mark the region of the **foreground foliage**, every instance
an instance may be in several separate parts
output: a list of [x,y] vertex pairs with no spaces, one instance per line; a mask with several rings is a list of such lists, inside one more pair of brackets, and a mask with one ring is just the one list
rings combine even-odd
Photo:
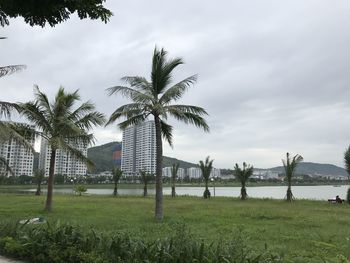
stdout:
[[[86,234],[91,228],[100,233],[108,233],[117,232],[127,233],[132,240],[141,240],[145,243],[151,243],[157,240],[164,240],[175,235],[174,231],[180,225],[186,225],[195,241],[200,243],[203,239],[206,246],[220,242],[227,243],[236,238],[238,228],[244,237],[245,243],[254,253],[265,253],[266,249],[283,258],[282,262],[326,262],[338,262],[338,258],[350,258],[350,206],[346,204],[329,204],[328,202],[300,200],[287,204],[282,200],[261,200],[250,198],[244,202],[236,198],[229,198],[217,197],[209,199],[179,196],[175,199],[167,195],[164,200],[167,217],[160,223],[153,219],[154,198],[132,197],[94,196],[56,195],[55,202],[55,209],[53,213],[43,213],[42,206],[45,200],[44,196],[6,194],[0,194],[0,226],[2,221],[10,222],[16,222],[20,219],[28,219],[43,216],[52,224],[58,220],[65,224],[79,225]],[[0,228],[0,236],[7,236],[6,231]]]

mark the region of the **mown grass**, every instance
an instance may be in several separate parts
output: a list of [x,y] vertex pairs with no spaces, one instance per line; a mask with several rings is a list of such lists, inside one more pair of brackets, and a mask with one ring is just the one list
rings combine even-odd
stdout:
[[45,197],[41,196],[6,194],[1,194],[0,199],[0,221],[16,220],[44,215],[49,221],[59,220],[63,223],[69,223],[105,232],[124,231],[129,233],[133,236],[147,240],[152,240],[169,236],[179,224],[187,226],[195,238],[202,239],[209,243],[224,240],[230,240],[239,228],[247,235],[249,245],[262,250],[267,248],[290,255],[311,255],[324,252],[327,257],[336,257],[341,254],[350,260],[350,206],[345,204],[335,205],[319,201],[297,201],[290,204],[282,200],[254,199],[243,201],[238,199],[217,197],[206,200],[195,197],[164,197],[164,219],[161,223],[154,221],[154,197],[143,198],[136,197],[85,196],[61,195],[54,196],[54,211],[49,214],[43,212]]

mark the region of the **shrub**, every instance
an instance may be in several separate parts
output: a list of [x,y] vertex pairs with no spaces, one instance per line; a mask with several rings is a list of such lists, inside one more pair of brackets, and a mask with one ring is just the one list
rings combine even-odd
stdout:
[[350,203],[350,188],[349,186],[347,193],[347,201],[349,205]]
[[76,187],[75,185],[74,192],[80,196],[87,191],[87,187],[82,185],[77,185]]
[[67,263],[80,262],[84,263],[121,262],[211,262],[266,262],[272,262],[270,253],[253,251],[245,245],[245,233],[238,231],[234,234],[234,238],[228,242],[222,242],[207,244],[202,240],[195,240],[185,225],[178,225],[172,235],[167,238],[153,241],[146,241],[136,238],[132,238],[126,233],[112,233],[104,234],[70,225],[62,225],[58,223],[54,224],[47,223],[42,225],[16,225],[16,229],[7,236],[0,236],[0,253],[20,258],[31,262],[44,263],[48,262],[57,263]]

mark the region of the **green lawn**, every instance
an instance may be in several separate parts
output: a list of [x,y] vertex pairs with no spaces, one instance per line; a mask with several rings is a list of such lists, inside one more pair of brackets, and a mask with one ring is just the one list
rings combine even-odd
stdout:
[[195,238],[204,238],[207,242],[218,241],[222,239],[232,239],[239,229],[248,236],[248,245],[260,249],[267,247],[272,250],[291,255],[300,254],[304,255],[324,253],[331,258],[341,254],[350,260],[350,206],[346,204],[334,205],[319,201],[297,201],[291,204],[281,200],[274,200],[252,199],[246,201],[230,198],[213,198],[209,200],[193,197],[178,197],[174,199],[165,196],[164,205],[165,218],[161,224],[153,219],[154,207],[154,197],[145,198],[136,197],[87,196],[59,195],[54,196],[54,211],[49,214],[43,212],[45,197],[40,197],[29,195],[0,194],[0,221],[16,220],[44,215],[51,221],[57,220],[103,231],[126,231],[135,236],[153,240],[160,237],[166,237],[181,225],[186,225]]

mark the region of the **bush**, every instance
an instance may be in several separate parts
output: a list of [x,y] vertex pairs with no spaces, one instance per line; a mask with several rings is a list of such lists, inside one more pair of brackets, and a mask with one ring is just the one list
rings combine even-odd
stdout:
[[349,186],[347,193],[347,201],[349,205],[350,203],[350,188]]
[[82,185],[77,185],[76,187],[75,185],[74,192],[80,196],[87,191],[87,187]]
[[15,231],[7,232],[5,237],[0,232],[0,253],[23,259],[31,262],[44,263],[48,262],[57,263],[67,263],[80,262],[84,263],[121,262],[199,262],[278,262],[273,259],[270,253],[253,251],[246,246],[245,235],[241,230],[234,234],[234,238],[229,242],[219,242],[216,244],[207,244],[202,240],[197,240],[193,238],[186,226],[182,225],[177,226],[173,234],[165,239],[147,242],[143,240],[131,237],[125,233],[107,233],[109,234],[98,233],[93,230],[85,230],[81,228],[70,225],[52,224],[47,223],[42,225],[17,225]]
[[203,194],[203,197],[206,198],[210,198],[211,197],[211,193],[210,193],[209,189],[206,189]]

